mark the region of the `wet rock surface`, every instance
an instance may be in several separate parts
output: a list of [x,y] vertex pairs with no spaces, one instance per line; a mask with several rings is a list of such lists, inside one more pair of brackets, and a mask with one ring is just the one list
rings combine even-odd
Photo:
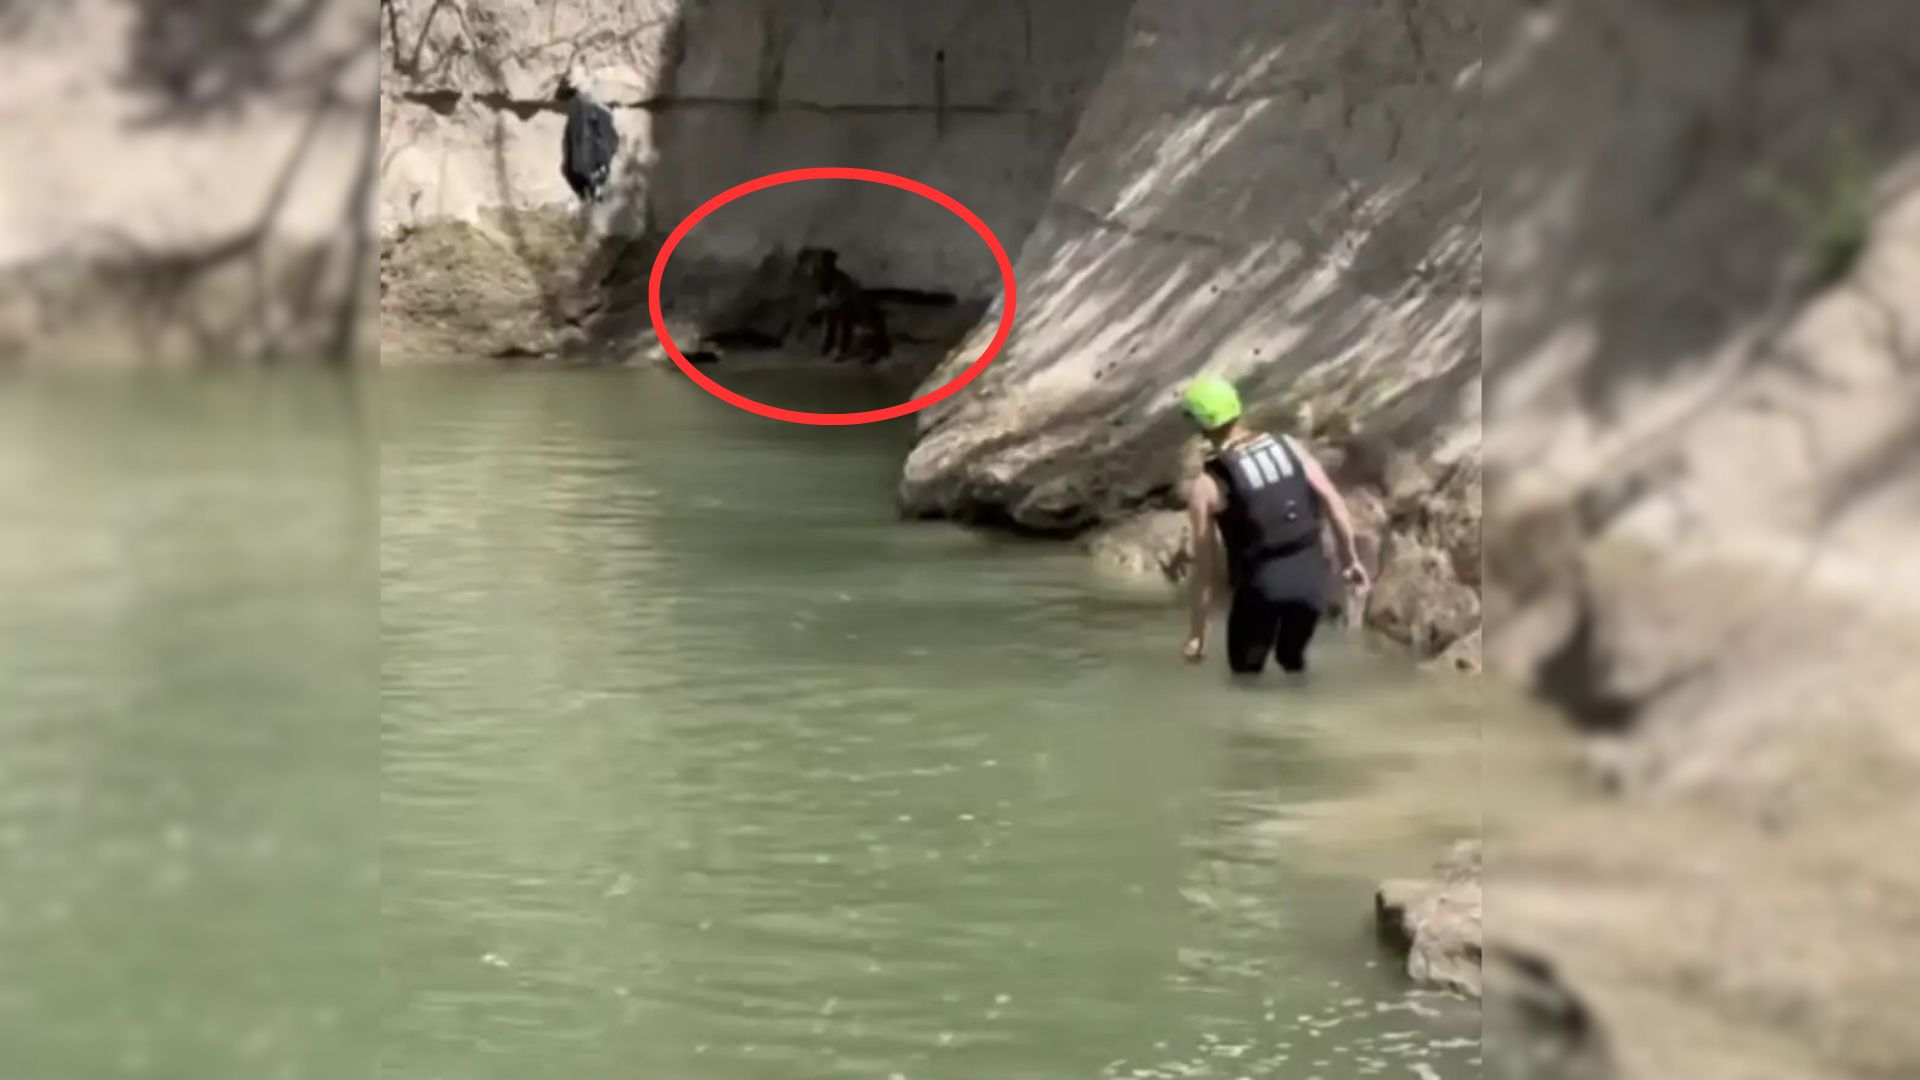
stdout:
[[1432,879],[1388,881],[1380,886],[1375,897],[1375,920],[1383,940],[1406,957],[1407,974],[1417,983],[1479,998],[1482,991],[1482,860],[1479,840],[1461,841],[1436,865]]
[[1192,538],[1186,513],[1179,511],[1167,510],[1142,514],[1093,532],[1083,542],[1085,549],[1105,568],[1133,575],[1156,575],[1171,585],[1179,585],[1186,580],[1192,569]]

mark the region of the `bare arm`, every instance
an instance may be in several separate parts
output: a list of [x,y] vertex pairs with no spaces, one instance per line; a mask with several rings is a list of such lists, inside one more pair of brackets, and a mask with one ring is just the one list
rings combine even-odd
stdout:
[[1344,571],[1351,575],[1361,566],[1356,533],[1349,510],[1343,498],[1320,463],[1298,442],[1289,438],[1288,443],[1305,470],[1307,481],[1325,508],[1336,535]]
[[1214,518],[1219,502],[1219,489],[1211,477],[1202,473],[1194,483],[1189,493],[1188,513],[1194,556],[1190,585],[1190,623],[1186,650],[1189,659],[1199,659],[1204,649],[1207,618],[1212,606],[1218,547]]

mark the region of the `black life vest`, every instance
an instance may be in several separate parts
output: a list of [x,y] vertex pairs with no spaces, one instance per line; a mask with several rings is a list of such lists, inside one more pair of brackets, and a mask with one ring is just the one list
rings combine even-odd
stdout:
[[1225,496],[1217,520],[1227,552],[1229,579],[1237,584],[1246,580],[1248,571],[1262,562],[1317,547],[1321,533],[1321,517],[1317,495],[1309,484],[1303,466],[1284,439],[1263,434],[1216,452],[1207,459],[1205,467]]

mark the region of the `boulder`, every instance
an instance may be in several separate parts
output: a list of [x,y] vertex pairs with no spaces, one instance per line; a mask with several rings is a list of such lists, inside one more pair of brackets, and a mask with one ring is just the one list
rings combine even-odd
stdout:
[[1406,956],[1408,975],[1418,983],[1478,998],[1481,994],[1482,931],[1481,846],[1478,840],[1460,841],[1436,866],[1433,880],[1393,880],[1380,885],[1375,898],[1375,916],[1382,940]]
[[1461,580],[1449,555],[1405,534],[1388,534],[1379,573],[1367,599],[1367,623],[1386,636],[1409,646],[1421,658],[1433,658],[1478,629],[1481,611],[1479,592]]
[[474,223],[449,220],[398,232],[382,242],[380,269],[383,353],[394,358],[456,356],[494,357],[544,355],[556,351],[565,320],[558,314],[571,282],[565,268],[578,240],[565,213],[521,214],[508,225],[496,219]]
[[1443,670],[1466,674],[1479,674],[1483,669],[1481,645],[1481,629],[1477,627],[1469,633],[1454,642],[1424,665],[1431,670]]
[[1102,567],[1134,575],[1158,574],[1171,584],[1180,584],[1186,580],[1192,565],[1192,538],[1186,515],[1179,511],[1166,510],[1143,513],[1095,531],[1084,542],[1085,548]]

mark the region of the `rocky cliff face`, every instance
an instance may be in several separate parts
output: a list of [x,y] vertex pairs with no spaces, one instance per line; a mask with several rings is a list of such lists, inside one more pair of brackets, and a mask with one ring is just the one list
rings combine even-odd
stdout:
[[[1074,529],[1166,498],[1182,478],[1185,429],[1175,404],[1181,383],[1204,368],[1239,379],[1259,419],[1305,430],[1347,439],[1359,428],[1442,467],[1475,451],[1478,388],[1478,24],[1462,6],[1419,2],[1258,4],[1140,0],[1129,12],[1124,47],[1081,118],[1041,223],[1019,252],[1020,317],[1005,351],[972,390],[926,416],[901,489],[907,507],[918,512],[996,518],[1039,529]],[[988,325],[955,352],[955,366],[976,357],[991,329]]]
[[[864,0],[814,6],[767,0],[638,0],[552,4],[525,0],[391,1],[383,43],[386,152],[382,177],[388,328],[394,341],[426,335],[432,344],[470,354],[510,347],[540,352],[557,346],[533,332],[594,322],[593,345],[613,354],[651,338],[640,308],[653,244],[699,204],[737,184],[774,171],[811,166],[855,166],[900,173],[939,187],[977,212],[1011,250],[1030,232],[1045,203],[1061,149],[1119,37],[1125,0],[995,0],[917,4]],[[998,282],[988,251],[958,218],[909,194],[848,182],[816,182],[759,193],[723,209],[694,232],[675,254],[667,302],[749,272],[772,249],[818,245],[839,250],[843,264],[868,284],[946,291],[984,302]],[[557,168],[562,115],[550,96],[571,69],[612,108],[624,140],[610,201],[578,220]],[[434,296],[461,273],[441,253],[409,248],[417,239],[496,269],[486,275],[496,319],[450,310]],[[505,335],[487,330],[488,323],[521,328]]]

